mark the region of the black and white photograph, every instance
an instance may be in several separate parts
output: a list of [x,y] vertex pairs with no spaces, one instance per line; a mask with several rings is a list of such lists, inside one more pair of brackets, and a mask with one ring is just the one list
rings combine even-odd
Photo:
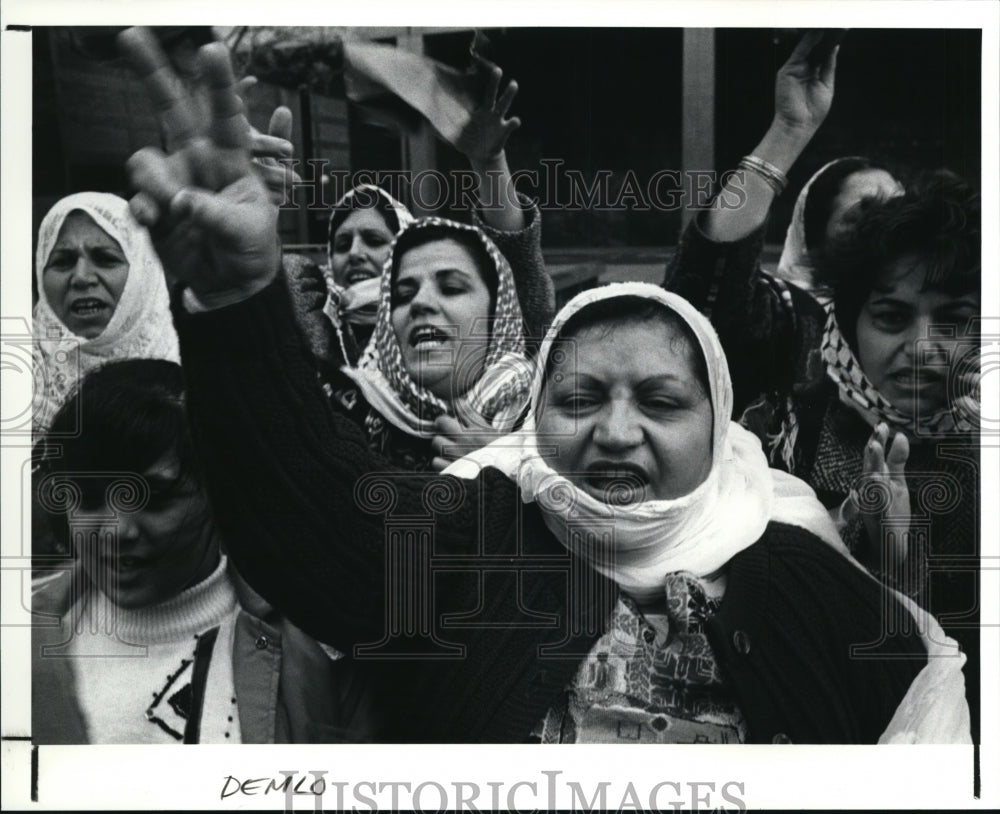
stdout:
[[1000,725],[1000,288],[998,284],[1000,7],[985,2],[502,4],[219,6],[15,0],[2,11],[2,653],[3,806],[11,810],[513,811],[996,808]]

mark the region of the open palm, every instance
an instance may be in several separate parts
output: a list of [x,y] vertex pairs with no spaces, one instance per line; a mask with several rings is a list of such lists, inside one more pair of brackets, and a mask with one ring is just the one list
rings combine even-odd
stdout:
[[251,129],[244,115],[226,48],[214,43],[201,48],[198,55],[200,74],[197,87],[184,87],[175,76],[151,31],[131,28],[119,35],[119,45],[144,85],[164,129],[170,135],[170,152],[148,147],[134,154],[127,163],[128,177],[137,192],[130,203],[137,218],[148,226],[166,271],[189,285],[204,302],[216,297],[246,296],[262,287],[273,278],[281,261],[277,235],[277,212],[266,187],[251,164]]
[[775,117],[789,127],[804,130],[816,130],[827,116],[832,104],[837,55],[839,46],[835,44],[843,32],[810,31],[804,35],[789,58],[777,74],[775,86]]

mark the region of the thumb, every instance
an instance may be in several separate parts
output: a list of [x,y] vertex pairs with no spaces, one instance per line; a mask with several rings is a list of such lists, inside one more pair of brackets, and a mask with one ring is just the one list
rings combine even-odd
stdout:
[[821,68],[820,77],[822,83],[832,88],[834,85],[835,80],[837,59],[840,48],[839,43],[831,51]]
[[461,436],[463,432],[463,428],[460,422],[453,417],[446,415],[440,415],[434,422],[435,431],[440,435],[446,436],[452,438],[456,438]]
[[287,141],[291,141],[292,135],[293,117],[290,109],[284,106],[279,106],[272,114],[268,128],[268,135],[281,138]]

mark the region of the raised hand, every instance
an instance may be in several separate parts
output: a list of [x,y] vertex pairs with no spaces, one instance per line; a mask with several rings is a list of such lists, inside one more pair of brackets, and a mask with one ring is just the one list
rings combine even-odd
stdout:
[[789,128],[812,133],[821,125],[830,110],[834,94],[834,81],[839,42],[845,32],[841,30],[823,31],[813,30],[805,34],[777,75],[775,85],[775,121]]
[[470,117],[468,122],[454,141],[455,147],[467,157],[474,166],[497,159],[504,148],[508,137],[522,124],[518,117],[506,118],[518,89],[516,81],[511,80],[502,93],[498,96],[503,73],[500,67],[474,52],[472,56],[479,70],[487,75],[487,83],[479,104],[469,111]]
[[[906,481],[905,468],[909,454],[909,441],[903,433],[896,432],[890,443],[888,425],[880,422],[875,428],[865,448],[860,493],[852,502],[861,516],[869,543],[869,565],[881,569],[882,545],[886,546],[887,564],[903,563],[908,553],[903,532],[908,528],[911,512],[910,499]],[[883,528],[888,523],[897,533],[884,536]],[[866,494],[874,493],[872,501],[866,500]]]
[[133,155],[127,163],[128,178],[137,191],[130,204],[134,214],[150,231],[166,271],[187,284],[206,307],[213,307],[244,299],[269,284],[280,266],[280,247],[276,229],[277,212],[266,187],[251,163],[251,129],[245,117],[226,48],[218,42],[204,46],[198,51],[199,76],[195,87],[186,87],[177,79],[151,31],[133,28],[119,34],[118,45],[143,83],[168,137],[169,153],[147,147]]
[[[810,31],[804,35],[785,64],[778,71],[775,82],[775,115],[769,128],[751,154],[781,172],[787,174],[824,120],[832,104],[838,44],[844,30],[829,31]],[[774,189],[754,173],[732,174],[715,202],[740,199],[745,202],[739,207],[713,205],[706,214],[702,226],[707,237],[716,242],[734,242],[742,239],[761,226],[765,221],[775,194]]]

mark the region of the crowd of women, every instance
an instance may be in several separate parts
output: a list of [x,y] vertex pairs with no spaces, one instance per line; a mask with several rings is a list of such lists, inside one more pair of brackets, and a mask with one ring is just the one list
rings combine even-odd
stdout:
[[[935,559],[978,555],[977,368],[956,362],[980,311],[979,198],[970,184],[943,170],[905,184],[862,156],[832,160],[801,191],[777,274],[765,273],[760,261],[769,207],[831,106],[838,47],[829,32],[807,32],[776,77],[773,124],[719,194],[738,194],[742,207],[710,206],[689,224],[659,286],[624,282],[583,291],[558,312],[540,250],[541,211],[511,193],[464,223],[412,214],[383,189],[361,185],[332,208],[326,266],[283,252],[275,230],[288,116],[280,113],[266,136],[248,126],[225,47],[202,47],[198,82],[178,83],[152,32],[130,28],[118,40],[164,123],[166,151],[146,147],[127,162],[133,198],[85,192],[60,200],[41,224],[37,249],[38,437],[37,505],[71,564],[39,569],[33,608],[61,622],[34,630],[33,735],[36,743],[359,742],[966,743],[977,736],[979,679],[976,579],[933,570]],[[517,86],[477,56],[484,82],[459,144],[482,181],[497,172],[511,188],[503,146],[518,122],[508,117]]]

